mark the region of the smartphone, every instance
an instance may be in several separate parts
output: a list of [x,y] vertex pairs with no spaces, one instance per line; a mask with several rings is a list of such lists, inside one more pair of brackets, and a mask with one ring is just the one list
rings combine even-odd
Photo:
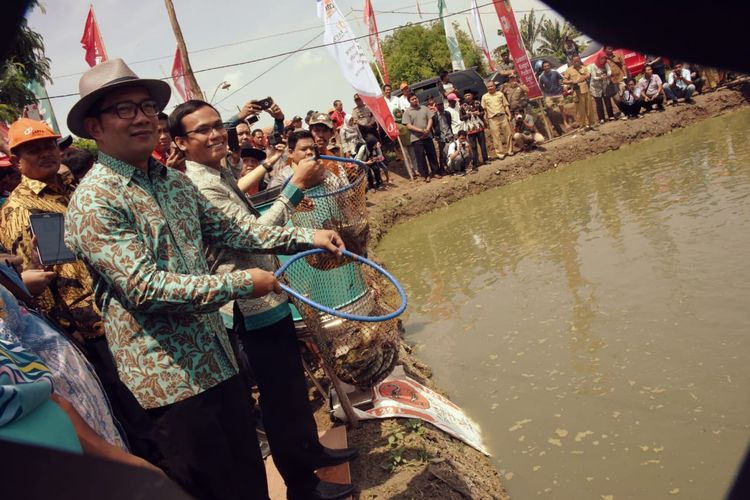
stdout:
[[272,97],[267,97],[267,98],[256,101],[256,104],[263,110],[268,110],[274,103]]
[[64,244],[64,216],[60,213],[42,213],[30,215],[30,224],[32,233],[37,239],[37,251],[41,264],[45,266],[71,262],[77,260],[75,256]]
[[236,151],[240,149],[239,141],[237,132],[236,127],[232,127],[227,129],[228,136],[228,140],[227,144],[230,151]]

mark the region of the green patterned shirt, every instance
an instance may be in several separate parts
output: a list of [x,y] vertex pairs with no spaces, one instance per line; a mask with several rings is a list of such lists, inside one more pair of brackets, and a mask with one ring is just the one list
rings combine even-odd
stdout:
[[85,177],[75,192],[67,211],[65,240],[68,247],[91,267],[98,304],[101,308],[106,336],[121,378],[144,408],[157,408],[197,395],[236,374],[237,366],[218,309],[228,301],[251,296],[253,288],[251,274],[245,270],[211,276],[204,256],[206,244],[251,252],[292,253],[312,247],[313,230],[266,226],[228,217],[210,203],[184,174],[150,159],[148,173],[100,152],[99,161]]

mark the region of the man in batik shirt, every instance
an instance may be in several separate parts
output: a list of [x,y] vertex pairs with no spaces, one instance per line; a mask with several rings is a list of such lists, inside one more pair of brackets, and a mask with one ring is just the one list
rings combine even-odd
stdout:
[[[78,136],[96,140],[100,159],[79,186],[69,206],[66,221],[66,244],[94,269],[94,285],[103,314],[104,329],[120,375],[151,419],[157,451],[151,458],[192,495],[199,498],[268,498],[265,471],[242,379],[218,310],[224,303],[238,298],[259,297],[281,288],[272,273],[255,268],[212,276],[204,256],[206,243],[251,252],[291,253],[317,246],[338,253],[343,246],[336,232],[262,226],[226,216],[209,202],[185,176],[156,162],[150,155],[157,141],[157,115],[169,101],[170,87],[161,80],[139,79],[121,59],[113,59],[89,69],[79,83],[81,98],[68,113],[68,128]],[[224,125],[220,120],[208,125],[208,135],[224,134]],[[226,142],[210,146],[226,152]]]

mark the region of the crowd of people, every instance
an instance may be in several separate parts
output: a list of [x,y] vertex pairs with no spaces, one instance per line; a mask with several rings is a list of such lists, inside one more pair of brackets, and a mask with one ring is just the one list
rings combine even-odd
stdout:
[[[351,460],[359,454],[355,448],[331,449],[320,444],[289,302],[272,272],[279,267],[275,254],[320,247],[340,256],[343,243],[337,232],[286,226],[291,214],[304,198],[303,192],[331,176],[329,164],[315,159],[316,150],[325,155],[335,130],[327,113],[310,115],[310,130],[286,128],[280,107],[251,101],[227,123],[209,103],[192,99],[163,114],[171,92],[165,81],[138,78],[122,60],[114,59],[95,66],[80,78],[81,97],[68,114],[67,126],[76,136],[94,140],[98,151],[96,159],[70,145],[44,123],[22,118],[11,124],[6,147],[14,175],[3,175],[4,188],[9,192],[0,210],[2,257],[0,279],[0,438],[98,456],[164,473],[196,498],[269,498],[263,457],[268,451],[285,482],[289,499],[334,499],[349,496],[354,486],[321,481],[314,471]],[[268,181],[266,174],[281,163],[285,179],[273,204],[261,215],[246,194]],[[283,148],[248,125],[261,110],[273,116],[287,144]],[[64,227],[36,234],[29,221],[35,214],[64,214]],[[57,261],[42,251],[41,240],[63,243],[75,256]],[[230,130],[239,144],[230,150]],[[259,392],[259,406],[254,402],[252,386]]]
[[[357,449],[328,449],[319,442],[289,303],[272,272],[279,267],[276,255],[317,247],[339,255],[344,243],[335,231],[289,227],[288,220],[304,199],[304,192],[343,172],[345,181],[353,169],[318,155],[353,158],[365,165],[368,187],[374,193],[391,185],[387,158],[404,151],[405,163],[425,182],[448,175],[463,176],[490,161],[532,149],[573,127],[593,131],[607,120],[635,118],[683,100],[690,105],[706,81],[699,70],[674,62],[668,77],[650,62],[639,79],[629,74],[622,59],[608,46],[594,64],[585,67],[576,51],[570,50],[570,66],[562,75],[545,62],[539,77],[544,106],[535,109],[507,54],[498,63],[498,80],[486,80],[486,93],[454,86],[447,71],[438,75],[438,93],[423,103],[404,81],[395,97],[389,84],[382,91],[400,130],[400,142],[389,139],[357,93],[350,114],[339,99],[326,111],[313,111],[288,119],[273,98],[248,101],[234,117],[223,117],[210,103],[191,99],[165,114],[171,91],[164,81],[138,78],[120,58],[99,64],[81,76],[80,97],[66,119],[71,133],[95,141],[98,153],[76,147],[42,123],[22,117],[10,126],[7,143],[0,143],[9,160],[0,165],[0,244],[4,252],[0,263],[0,436],[106,458],[164,473],[197,498],[268,498],[263,458],[266,444],[292,498],[336,499],[350,495],[354,486],[320,481],[314,471],[356,458]],[[65,214],[64,239],[75,258],[46,263],[39,252],[39,238],[29,225],[33,214]],[[262,215],[253,203],[253,194],[272,193],[270,206]],[[274,120],[271,130],[253,127],[263,112]],[[20,431],[41,424],[57,429],[54,433]],[[577,117],[570,119],[565,105],[574,101]],[[252,396],[253,386],[259,393],[259,405]]]

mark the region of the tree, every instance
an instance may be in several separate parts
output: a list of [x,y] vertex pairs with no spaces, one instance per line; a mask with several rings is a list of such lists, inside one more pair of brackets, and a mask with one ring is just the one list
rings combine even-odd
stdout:
[[[553,21],[549,19],[545,19],[540,34],[541,40],[538,51],[538,55],[551,55],[561,61],[565,61],[566,57],[564,51],[564,42],[567,37],[574,39],[582,35],[575,27],[566,21],[562,23],[558,20]],[[581,51],[585,47],[578,47]]]
[[[40,82],[51,81],[50,74],[50,61],[45,55],[44,45],[42,36],[29,28],[26,19],[23,19],[19,27],[18,33],[5,61],[0,69],[0,121],[13,122],[22,114],[24,106],[35,103],[36,99],[33,93],[27,86],[33,80]],[[36,2],[32,2],[32,7],[36,6]]]
[[545,19],[544,15],[537,19],[533,8],[529,13],[524,15],[519,24],[520,35],[530,58],[536,57],[537,53],[535,47],[539,38],[540,32]]
[[[451,61],[445,37],[444,26],[439,22],[435,22],[428,25],[408,25],[397,29],[390,35],[384,38],[381,45],[385,61],[392,82],[396,87],[400,81],[415,82],[436,76],[443,70],[449,70],[451,66]],[[454,24],[458,41],[466,67],[477,66],[481,74],[484,70],[483,54],[468,34],[462,31]]]

